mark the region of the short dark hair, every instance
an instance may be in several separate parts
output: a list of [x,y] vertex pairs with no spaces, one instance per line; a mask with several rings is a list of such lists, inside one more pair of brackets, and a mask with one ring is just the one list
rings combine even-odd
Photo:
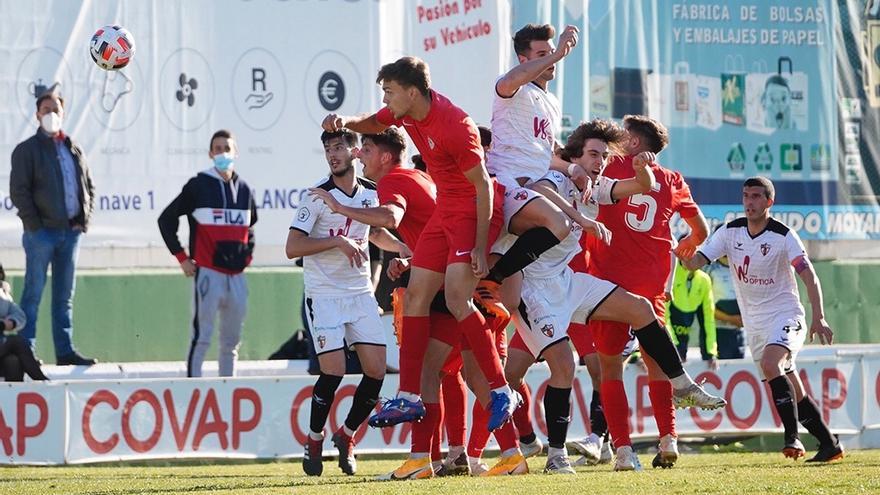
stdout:
[[353,147],[358,145],[358,135],[349,129],[344,128],[333,132],[323,131],[321,135],[321,141],[325,144],[331,140],[337,138],[341,138],[348,147]]
[[767,199],[774,200],[775,198],[775,187],[771,180],[765,177],[761,176],[754,176],[745,180],[743,184],[743,188],[748,187],[763,187],[765,191],[765,195]]
[[422,60],[416,57],[403,57],[392,63],[383,65],[380,69],[377,76],[376,83],[380,84],[383,82],[394,81],[404,87],[415,87],[425,96],[430,96],[430,73],[428,65]]
[[531,48],[531,41],[546,41],[552,39],[555,35],[555,28],[549,24],[540,25],[529,23],[515,33],[513,38],[514,46],[514,50],[517,55],[525,55]]
[[62,96],[54,92],[46,91],[37,97],[36,102],[36,111],[39,112],[41,103],[46,100],[51,99],[58,99],[59,102],[62,108],[64,108],[64,100]]
[[491,130],[487,127],[482,125],[477,127],[480,135],[480,140],[481,146],[488,147],[491,145],[492,139],[492,134]]
[[669,137],[667,128],[659,121],[643,115],[626,115],[623,119],[624,125],[627,130],[636,134],[645,142],[648,151],[655,153],[661,152],[669,144]]
[[235,140],[236,139],[232,132],[228,130],[224,129],[220,129],[213,134],[210,141],[209,146],[209,150],[213,147],[213,143],[215,139],[219,138],[223,138]]
[[770,77],[766,80],[764,90],[766,91],[772,83],[773,84],[785,87],[785,88],[791,90],[787,79],[779,74],[775,74]]
[[626,131],[621,127],[612,121],[600,119],[594,119],[589,122],[581,123],[572,133],[568,138],[566,144],[559,154],[562,159],[569,162],[573,158],[578,158],[582,156],[585,143],[590,139],[597,139],[606,143],[616,153],[622,153],[622,148],[627,136]]
[[416,154],[411,157],[411,160],[413,164],[415,169],[423,172],[427,172],[427,166],[420,154]]
[[392,154],[395,158],[397,162],[401,162],[403,158],[407,146],[405,138],[401,132],[395,127],[389,127],[380,133],[374,134],[366,134],[362,135],[362,141],[370,140],[379,148]]

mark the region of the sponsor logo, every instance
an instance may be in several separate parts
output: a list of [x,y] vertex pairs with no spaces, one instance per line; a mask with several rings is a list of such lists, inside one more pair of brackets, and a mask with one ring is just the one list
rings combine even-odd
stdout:
[[734,265],[736,270],[737,277],[742,283],[750,285],[774,285],[775,283],[774,278],[763,278],[755,276],[751,276],[748,274],[750,263],[750,256],[745,256],[742,265]]
[[736,241],[734,249],[742,251],[743,249],[743,243],[741,242],[737,242]]
[[554,329],[553,325],[549,323],[541,327],[541,331],[546,337],[551,338],[553,337],[554,333]]
[[764,243],[760,245],[760,248],[762,255],[766,256],[769,252],[772,246],[768,243]]
[[297,217],[298,221],[303,222],[305,222],[310,217],[310,213],[309,209],[305,207],[301,207],[298,212]]
[[367,208],[371,206],[372,205],[372,201],[369,199],[365,199],[361,201],[361,204],[363,208]]
[[522,201],[526,199],[527,199],[528,195],[526,191],[520,190],[514,195],[514,199],[518,201]]
[[344,226],[340,228],[335,230],[335,232],[333,228],[330,229],[329,234],[330,237],[341,236],[348,236],[352,222],[351,218],[347,218]]
[[216,225],[218,223],[230,225],[244,225],[244,215],[239,211],[233,211],[222,209],[213,209],[212,212],[213,221]]
[[802,326],[800,321],[795,321],[793,325],[786,325],[782,328],[786,333],[787,334],[791,332],[792,331],[797,332],[801,330]]
[[328,111],[334,111],[340,108],[344,102],[346,93],[345,85],[340,75],[333,71],[326,71],[320,78],[318,82],[318,94],[319,100],[323,108]]
[[549,126],[551,125],[548,119],[542,118],[535,116],[533,119],[533,125],[534,137],[538,139],[551,141],[552,142],[554,138]]
[[460,251],[462,250],[456,250],[455,255],[458,256],[463,256],[468,254],[472,251],[469,250]]

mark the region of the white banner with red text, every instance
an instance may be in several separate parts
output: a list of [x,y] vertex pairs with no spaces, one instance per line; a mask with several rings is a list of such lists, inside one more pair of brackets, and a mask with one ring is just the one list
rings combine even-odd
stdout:
[[[306,376],[277,377],[77,381],[48,383],[0,384],[0,464],[57,464],[161,458],[285,458],[302,456],[308,430],[310,402],[315,377]],[[880,429],[880,353],[819,357],[799,363],[801,379],[834,431],[842,435],[845,445],[880,448],[880,439],[873,431]],[[740,436],[781,431],[781,424],[772,405],[769,389],[761,382],[751,361],[724,361],[718,371],[707,371],[702,363],[688,363],[688,370],[698,380],[706,379],[706,388],[725,397],[730,403],[724,410],[708,412],[677,411],[676,424],[680,437]],[[657,433],[647,392],[648,378],[636,366],[629,366],[624,377],[630,405],[629,422],[635,439],[654,439]],[[363,425],[356,435],[358,453],[408,452],[411,431],[408,425],[373,430]],[[583,437],[589,430],[590,380],[584,368],[578,369],[572,402],[570,438]],[[532,369],[525,380],[532,391],[533,415],[537,433],[546,435],[542,401],[550,371],[543,365]],[[329,434],[339,427],[347,414],[359,377],[347,376],[338,390],[325,432]],[[388,375],[383,388],[384,395],[392,395],[397,386],[397,375]]]

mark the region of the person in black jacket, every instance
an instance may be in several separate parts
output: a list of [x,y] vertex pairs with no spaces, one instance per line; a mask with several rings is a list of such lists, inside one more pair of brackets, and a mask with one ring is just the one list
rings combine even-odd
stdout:
[[[187,376],[192,377],[202,376],[202,364],[210,344],[216,315],[220,316],[219,365],[219,376],[233,376],[247,304],[248,289],[243,271],[250,264],[254,247],[254,225],[257,220],[256,206],[249,187],[234,171],[234,162],[237,157],[237,146],[233,134],[226,130],[219,130],[211,137],[209,154],[213,167],[199,173],[185,184],[181,192],[161,214],[158,221],[160,231],[169,250],[177,259],[184,274],[188,277],[194,277],[192,335],[187,358]],[[186,216],[189,223],[189,254],[184,250],[177,236],[180,216]]]
[[36,119],[41,124],[35,135],[17,145],[11,156],[10,195],[24,226],[22,241],[26,257],[25,279],[21,305],[28,321],[20,334],[34,349],[38,309],[47,277],[48,265],[52,265],[52,328],[57,365],[93,365],[97,360],[80,355],[73,346],[73,300],[77,254],[81,234],[87,231],[89,220],[94,209],[94,186],[82,149],[61,130],[64,116],[64,100],[54,91],[54,87],[40,95],[36,102]]

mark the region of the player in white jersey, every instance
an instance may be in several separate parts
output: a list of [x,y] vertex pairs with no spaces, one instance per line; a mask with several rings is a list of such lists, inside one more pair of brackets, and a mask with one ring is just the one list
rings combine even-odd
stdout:
[[[578,40],[578,29],[574,26],[567,26],[559,38],[558,50],[553,43],[555,32],[553,26],[528,24],[516,33],[512,41],[520,63],[495,81],[492,120],[493,145],[487,156],[487,168],[505,188],[505,231],[519,237],[491,268],[481,287],[493,292],[503,280],[517,273],[543,253],[564,240],[571,231],[571,221],[556,204],[525,186],[543,177],[552,167],[564,172],[568,164],[555,158],[556,141],[561,125],[561,110],[557,98],[548,91],[548,84],[555,76],[555,65],[573,50]],[[578,215],[574,221],[598,236],[604,233],[594,223]],[[585,186],[586,176],[579,168],[573,167],[579,178],[581,186]],[[515,287],[509,287],[509,293],[519,294]],[[476,295],[479,300],[485,299],[479,290]],[[509,304],[515,303],[515,299],[507,298]]]
[[[510,384],[519,386],[528,368],[537,359],[546,359],[551,372],[544,398],[545,420],[548,430],[549,450],[545,473],[573,473],[565,451],[565,444],[575,364],[566,333],[571,321],[585,322],[591,318],[626,322],[634,328],[666,335],[657,321],[650,303],[646,299],[632,294],[609,282],[584,273],[574,273],[567,264],[581,251],[579,241],[581,230],[576,226],[563,242],[542,254],[540,258],[523,270],[522,303],[514,316],[518,338],[524,345],[511,344],[505,371]],[[596,213],[595,208],[600,204],[609,204],[636,194],[649,191],[655,182],[649,168],[650,155],[633,161],[636,177],[620,181],[598,176],[591,193],[587,195],[562,173],[552,171],[536,182],[536,188],[547,194],[557,194],[571,202],[572,206]],[[625,131],[609,121],[596,120],[580,125],[573,135],[582,148],[570,156],[574,163],[585,171],[601,170],[610,155],[609,149],[626,140]],[[668,340],[665,352],[674,353],[673,345]],[[589,196],[590,207],[582,203],[584,196]],[[648,345],[655,355],[658,348]]]
[[[357,353],[363,369],[363,377],[355,392],[349,413],[343,425],[333,434],[332,441],[339,451],[339,467],[350,476],[356,472],[353,434],[367,418],[376,404],[385,374],[386,359],[384,329],[369,278],[367,244],[368,240],[384,250],[411,253],[385,229],[371,227],[331,211],[319,197],[311,197],[300,206],[291,225],[286,246],[287,258],[303,257],[304,285],[310,330],[320,367],[320,375],[314,387],[311,404],[309,437],[303,461],[304,472],[312,476],[320,476],[323,470],[322,460],[323,430],[338,387],[345,373],[344,347],[353,348]],[[347,130],[332,133],[324,132],[321,137],[331,175],[316,186],[329,192],[340,204],[364,208],[379,206],[374,183],[356,176],[353,164],[357,151],[357,135]]]
[[[692,259],[683,262],[688,269],[695,270],[723,256],[727,256],[751,353],[764,379],[770,386],[776,409],[784,426],[785,438],[783,455],[795,459],[805,456],[805,449],[798,436],[798,421],[820,442],[817,454],[807,462],[829,462],[843,457],[843,449],[824,421],[813,400],[807,396],[795,366],[796,357],[808,335],[811,341],[818,335],[821,344],[831,344],[833,332],[824,318],[823,296],[819,280],[797,234],[784,224],[770,217],[769,210],[775,199],[775,189],[769,178],[753,177],[745,181],[743,187],[743,204],[746,216],[734,220],[717,230]],[[812,320],[808,331],[793,269],[805,284],[812,309]]]

